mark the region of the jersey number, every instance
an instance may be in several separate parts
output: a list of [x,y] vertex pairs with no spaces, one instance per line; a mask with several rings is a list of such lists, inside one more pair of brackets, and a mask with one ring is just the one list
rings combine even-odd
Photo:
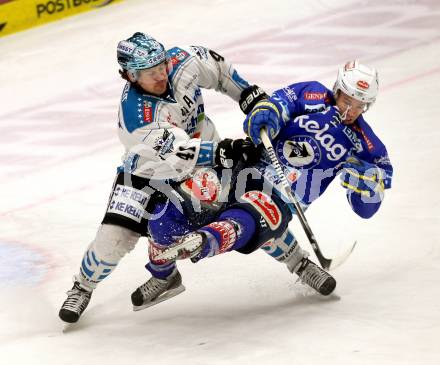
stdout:
[[213,50],[209,50],[210,55],[218,62],[224,61],[224,57],[223,57],[214,51]]
[[[176,156],[184,160],[189,160],[194,159],[196,150],[196,147],[187,147],[187,148],[179,146],[179,152],[176,153]],[[194,153],[191,153],[192,152]]]

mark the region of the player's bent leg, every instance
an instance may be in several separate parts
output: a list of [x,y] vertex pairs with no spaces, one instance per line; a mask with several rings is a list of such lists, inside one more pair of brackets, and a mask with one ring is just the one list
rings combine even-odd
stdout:
[[253,236],[255,232],[255,228],[256,224],[253,217],[245,210],[237,208],[228,209],[221,213],[217,220],[200,228],[193,232],[187,234],[163,251],[158,257],[167,261],[178,260],[189,258],[194,262],[204,258],[214,256],[226,252],[239,249],[246,245]]
[[175,241],[175,236],[179,237],[194,229],[187,217],[172,204],[165,203],[157,203],[153,211],[154,214],[160,213],[160,219],[150,219],[148,223],[149,230],[151,237],[149,240],[149,261],[145,267],[151,273],[152,277],[146,282],[138,287],[131,295],[131,299],[134,312],[159,303],[165,300],[172,298],[185,290],[183,285],[181,276],[177,269],[175,260],[169,260],[159,259],[158,256],[170,245]]
[[336,286],[336,281],[331,275],[308,259],[309,253],[302,249],[291,232],[287,229],[280,238],[266,242],[261,248],[267,253],[278,261],[285,264],[290,272],[298,275],[301,281],[323,295],[328,295],[332,293]]
[[184,259],[190,257],[194,262],[202,258],[216,255],[228,251],[235,250],[244,254],[249,254],[271,239],[280,237],[287,228],[288,223],[292,217],[291,212],[287,205],[276,195],[271,196],[261,191],[253,190],[247,192],[220,214],[218,220],[200,228],[195,232],[185,235],[177,242],[173,244],[159,256],[163,259],[169,260]]
[[59,312],[59,317],[64,321],[70,323],[76,323],[88,305],[93,291],[99,283],[111,274],[114,270],[122,257],[133,249],[139,238],[140,234],[125,228],[113,225],[103,224],[99,228],[95,238],[89,246],[85,253],[81,263],[79,274],[74,276],[74,284],[71,290],[67,292],[67,298],[64,302]]
[[[150,246],[150,262],[147,267],[153,275],[151,279],[137,289],[132,295],[133,310],[140,310],[168,299],[184,291],[180,274],[176,269],[166,278],[161,280],[156,277],[160,274],[154,266],[155,262],[162,268],[166,267],[167,263],[172,267],[175,259],[181,259],[189,257],[195,262],[204,257],[213,256],[234,249],[235,245],[239,246],[247,243],[254,230],[254,223],[252,217],[245,211],[240,211],[237,209],[220,216],[219,219],[226,218],[230,219],[220,220],[207,225],[194,232],[184,235],[181,240],[167,248],[165,246],[159,247],[153,244]],[[246,231],[244,223],[249,220]],[[164,252],[168,255],[163,256]],[[155,273],[152,269],[156,269]],[[153,256],[151,252],[154,251]],[[162,255],[160,259],[157,258]]]
[[[220,220],[207,225],[194,232],[184,235],[180,241],[175,245],[168,246],[168,239],[161,238],[163,244],[151,241],[149,248],[149,256],[150,262],[145,266],[151,273],[153,277],[134,291],[131,297],[134,311],[143,309],[161,302],[177,295],[185,290],[183,285],[181,276],[176,267],[175,260],[189,257],[193,257],[196,261],[204,257],[216,255],[246,244],[253,233],[255,225],[252,218],[246,211],[242,211],[235,209],[224,213],[218,218],[225,220]],[[168,254],[163,256],[164,252]]]

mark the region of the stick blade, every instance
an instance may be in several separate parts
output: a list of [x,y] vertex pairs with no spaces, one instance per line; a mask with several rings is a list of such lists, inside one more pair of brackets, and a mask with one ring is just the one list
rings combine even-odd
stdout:
[[328,261],[330,261],[329,266],[325,269],[332,270],[333,270],[344,263],[346,261],[353,251],[357,243],[357,241],[356,240],[353,244],[348,247],[347,248],[344,252],[331,260]]

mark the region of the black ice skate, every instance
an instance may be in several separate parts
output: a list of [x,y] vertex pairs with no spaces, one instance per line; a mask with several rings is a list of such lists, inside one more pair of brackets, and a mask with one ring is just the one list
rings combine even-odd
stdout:
[[185,288],[182,284],[182,278],[179,272],[176,270],[164,280],[153,277],[139,287],[132,293],[131,298],[134,311],[138,311],[154,305],[169,299],[183,292]]
[[92,292],[87,290],[80,286],[79,282],[75,281],[72,289],[67,292],[67,298],[63,304],[59,312],[59,317],[65,322],[69,323],[73,323],[77,322],[81,315],[84,311],[88,305],[92,294]]
[[325,296],[331,294],[334,290],[336,286],[336,280],[328,273],[307,258],[303,258],[294,270],[298,275],[301,281],[309,286],[314,289],[321,294]]

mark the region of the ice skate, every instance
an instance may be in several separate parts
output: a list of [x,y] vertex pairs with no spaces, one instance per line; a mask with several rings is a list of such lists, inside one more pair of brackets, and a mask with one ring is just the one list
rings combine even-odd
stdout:
[[295,268],[294,271],[299,277],[302,283],[306,284],[321,294],[325,296],[331,294],[334,290],[336,286],[336,281],[331,275],[314,263],[307,258],[303,258]]
[[81,286],[79,282],[75,281],[72,289],[67,292],[67,298],[64,302],[59,312],[59,316],[62,321],[69,323],[74,323],[78,321],[81,315],[87,307],[90,301],[92,291],[87,290]]
[[156,259],[161,260],[168,260],[166,261],[178,260],[188,258],[193,258],[198,255],[201,251],[207,240],[206,235],[202,232],[195,232],[186,235],[182,237],[180,241],[172,245],[171,245],[156,256]]
[[182,284],[182,278],[179,272],[176,269],[172,274],[165,279],[160,279],[153,277],[139,287],[132,293],[131,298],[134,311],[138,311],[154,305],[169,299],[183,292],[185,288]]

